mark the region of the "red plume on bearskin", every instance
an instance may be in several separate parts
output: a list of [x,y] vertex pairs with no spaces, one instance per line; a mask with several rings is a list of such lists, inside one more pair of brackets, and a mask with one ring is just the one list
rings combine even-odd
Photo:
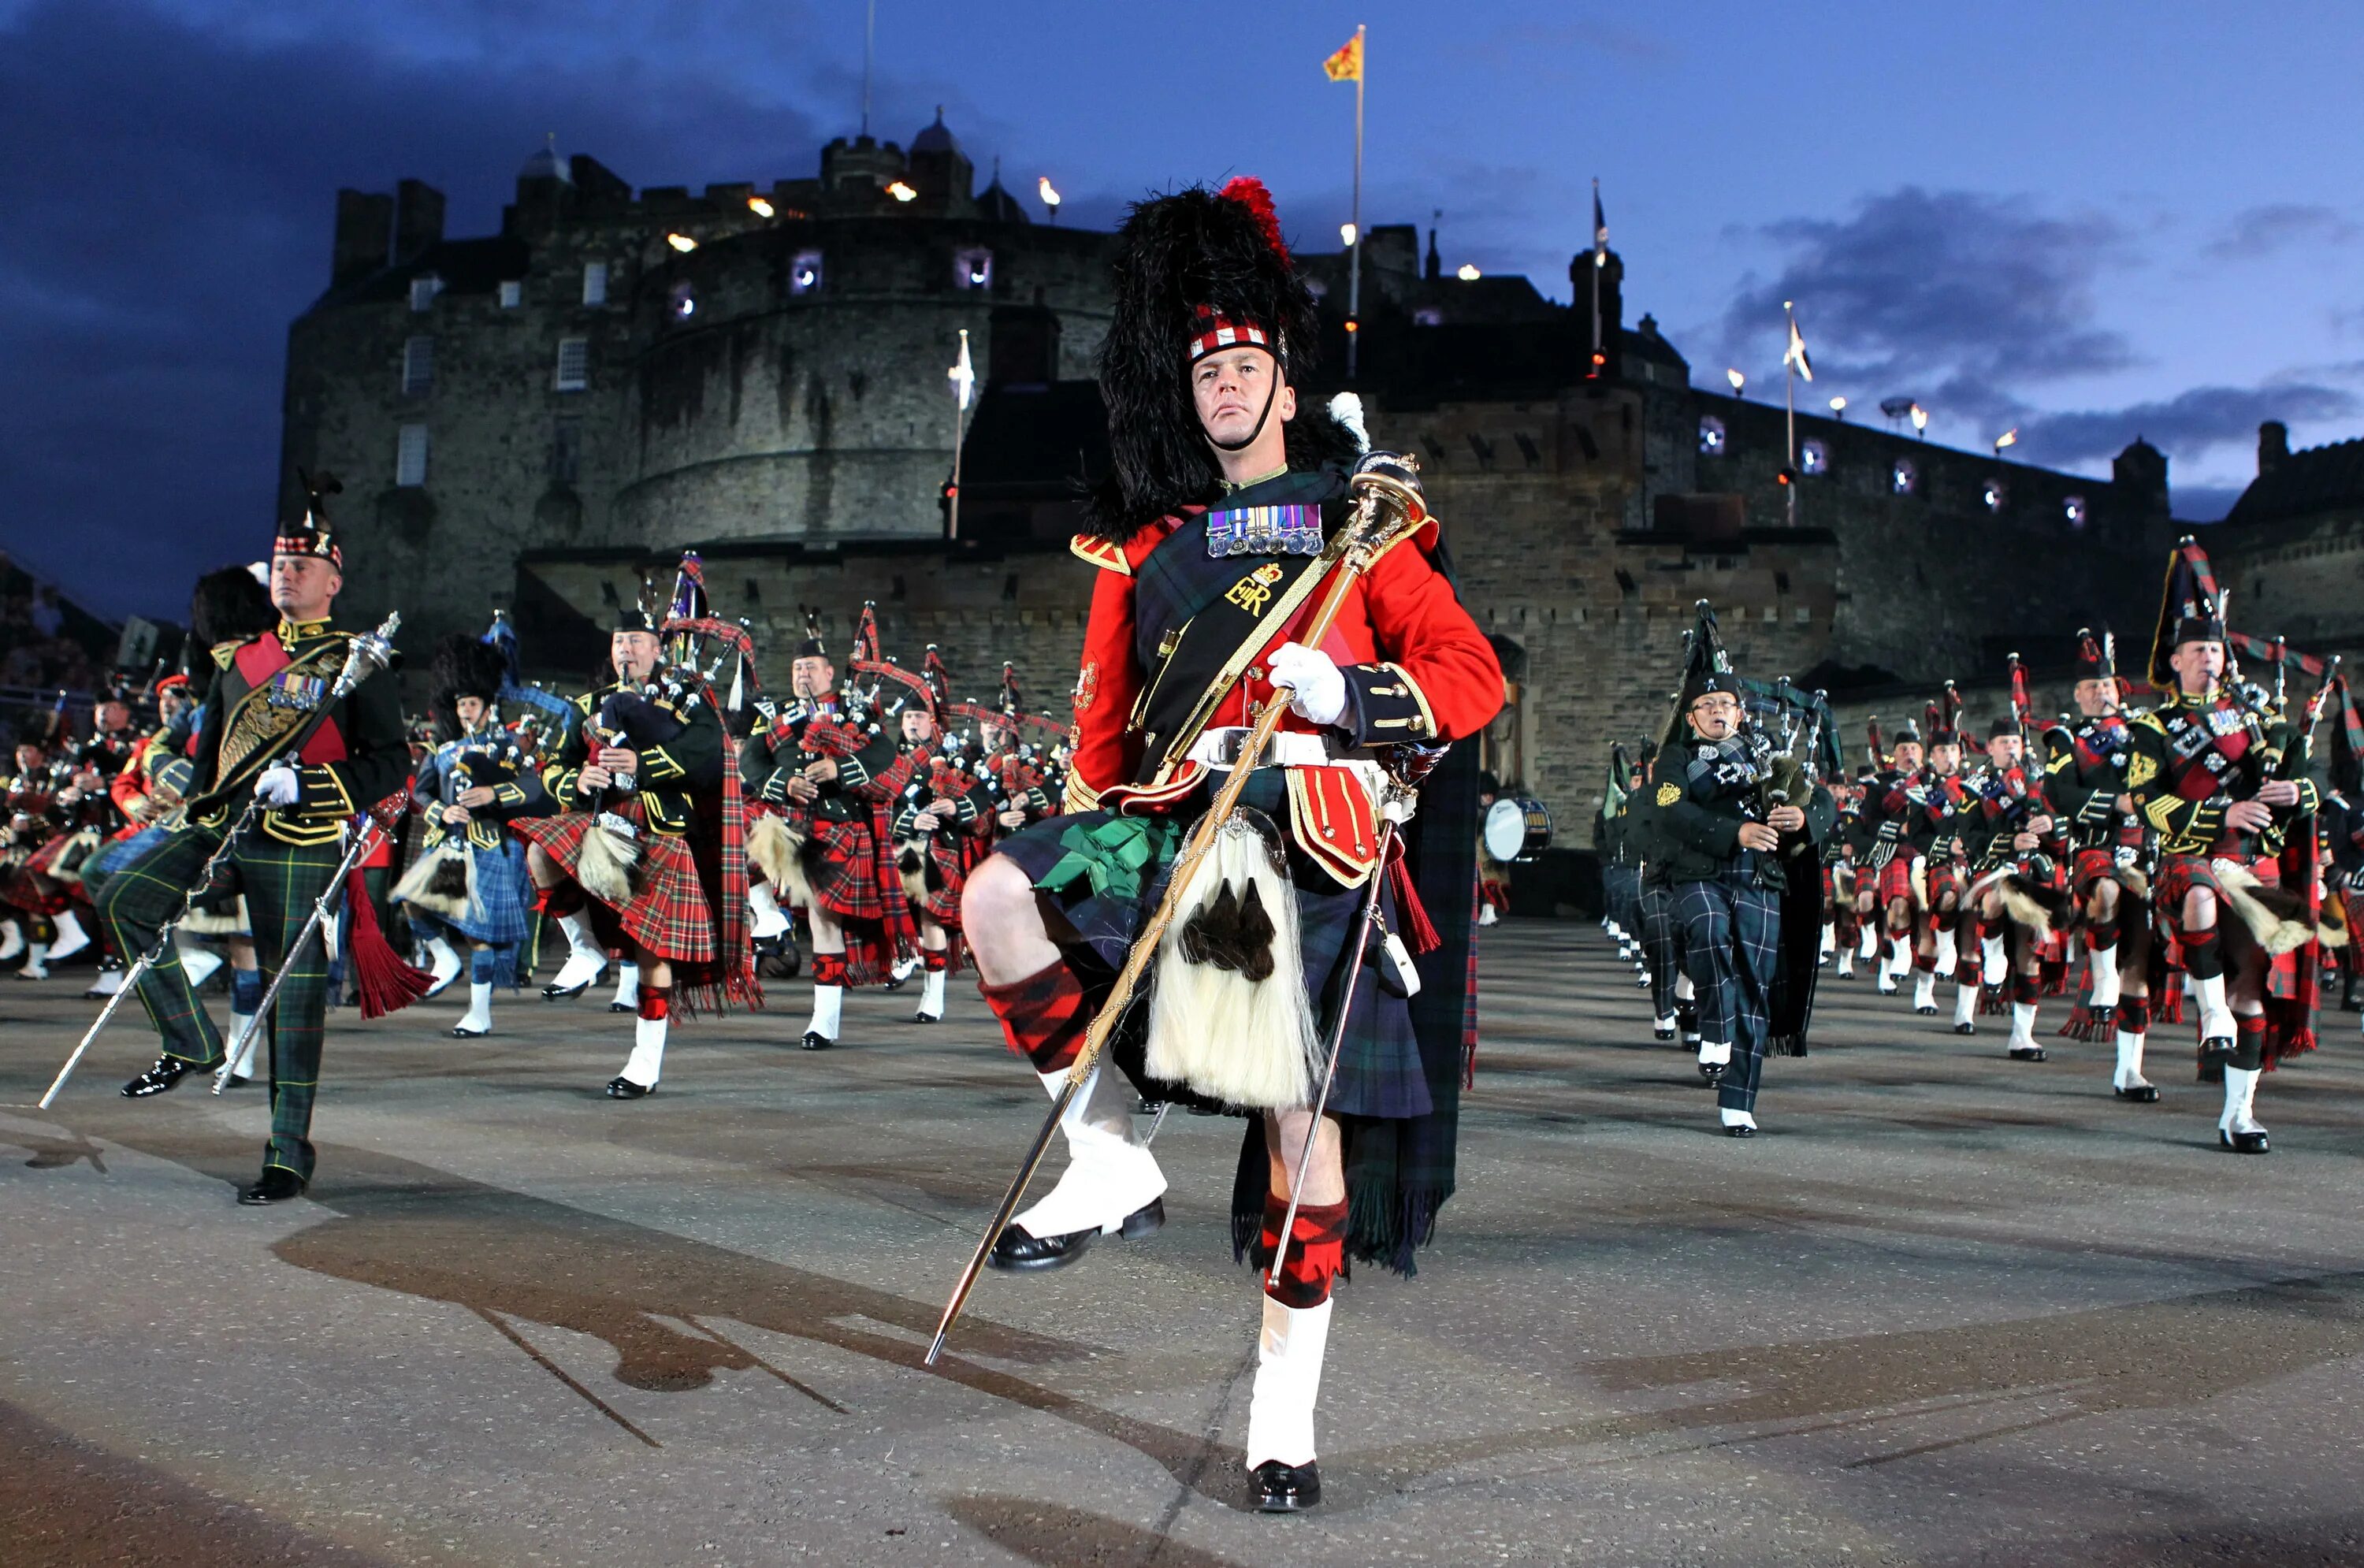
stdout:
[[1268,190],[1261,181],[1252,176],[1241,175],[1230,179],[1220,191],[1221,196],[1244,205],[1254,217],[1258,227],[1269,245],[1284,263],[1290,262],[1291,257],[1283,237],[1274,202]]

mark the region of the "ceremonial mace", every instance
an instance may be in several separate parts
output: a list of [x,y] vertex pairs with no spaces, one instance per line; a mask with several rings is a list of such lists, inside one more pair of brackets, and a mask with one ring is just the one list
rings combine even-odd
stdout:
[[[84,1054],[144,974],[158,962],[200,896],[209,891],[216,871],[263,808],[261,796],[251,796],[239,818],[207,859],[185,893],[181,909],[160,929],[155,939],[126,974],[121,984],[58,1073],[37,1108],[49,1109]],[[367,677],[389,667],[396,660],[391,642],[401,623],[398,612],[392,612],[375,631],[352,638],[343,667],[329,691],[284,747],[274,748],[282,757],[296,755],[326,721],[333,705],[350,695]],[[182,806],[184,822],[218,801],[224,792],[219,788]],[[270,990],[275,995],[276,980]]]
[[[1136,939],[1043,1123],[953,1291],[922,1364],[934,1366],[992,1249],[1018,1207],[1073,1099],[1097,1065],[1154,956],[1161,937],[1176,917],[1197,866],[1210,850],[1288,706],[1278,695],[1259,712],[1229,776],[1172,865],[1165,893]],[[1333,573],[1325,596],[1297,641],[1317,648],[1337,616],[1352,585],[1374,564],[1385,549],[1429,519],[1418,482],[1415,457],[1373,450],[1360,459],[1350,481],[1355,508],[1323,550],[1321,568]]]

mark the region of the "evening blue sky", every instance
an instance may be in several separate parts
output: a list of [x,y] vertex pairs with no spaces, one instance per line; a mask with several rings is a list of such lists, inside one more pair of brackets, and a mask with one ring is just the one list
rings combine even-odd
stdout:
[[[1796,299],[1825,398],[1915,395],[1933,409],[1932,439],[1977,447],[2016,424],[2026,459],[2097,473],[2137,433],[2169,453],[2180,516],[2214,517],[2252,473],[2257,421],[2282,417],[2302,446],[2364,430],[2364,213],[2353,102],[2364,46],[2353,5],[1807,6],[918,4],[880,0],[873,128],[905,142],[941,106],[983,174],[997,155],[1021,195],[1047,172],[1069,199],[1061,221],[1104,225],[1145,191],[1245,171],[1267,180],[1292,236],[1327,249],[1347,211],[1353,89],[1325,82],[1319,62],[1363,21],[1371,28],[1366,222],[1442,221],[1445,262],[1523,273],[1564,299],[1569,254],[1589,242],[1589,179],[1598,174],[1627,281],[1628,317],[1653,311],[1706,384],[1737,364],[1758,390],[1778,387],[1781,299]],[[636,4],[612,0],[0,0],[0,544],[101,611],[179,617],[196,573],[263,549],[275,490],[284,329],[325,284],[335,189],[422,177],[448,193],[452,234],[490,232],[521,161],[550,132],[643,186],[811,174],[821,140],[853,129],[861,97],[861,0]]]

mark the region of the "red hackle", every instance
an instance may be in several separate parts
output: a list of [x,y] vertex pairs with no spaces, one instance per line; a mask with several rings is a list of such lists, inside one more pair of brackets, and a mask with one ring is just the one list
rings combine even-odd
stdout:
[[1242,175],[1230,179],[1219,193],[1222,197],[1238,202],[1246,206],[1254,216],[1267,242],[1284,263],[1290,261],[1290,254],[1285,242],[1270,193],[1261,181],[1254,177]]

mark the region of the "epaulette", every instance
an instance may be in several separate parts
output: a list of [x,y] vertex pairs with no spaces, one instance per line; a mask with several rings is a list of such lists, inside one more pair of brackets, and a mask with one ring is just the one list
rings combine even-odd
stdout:
[[248,639],[234,642],[216,643],[209,651],[209,654],[218,670],[228,670],[240,649],[253,639]]
[[1132,574],[1132,568],[1121,545],[1089,535],[1076,534],[1071,539],[1070,550],[1076,557],[1097,567],[1128,576]]
[[2163,736],[2166,732],[2165,722],[2158,717],[2156,710],[2145,709],[2128,716],[2129,726],[2138,725],[2147,728]]

